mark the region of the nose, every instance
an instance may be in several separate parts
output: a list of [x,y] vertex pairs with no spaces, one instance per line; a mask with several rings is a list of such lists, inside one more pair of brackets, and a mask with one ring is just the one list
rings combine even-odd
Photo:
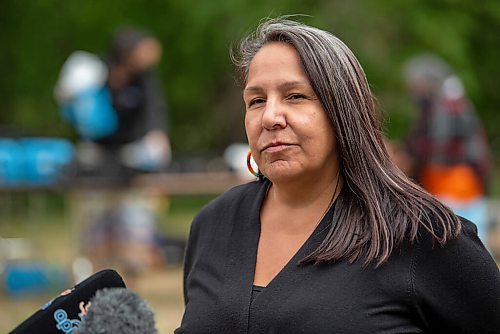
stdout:
[[281,129],[285,128],[287,124],[286,119],[285,107],[280,99],[268,97],[265,108],[262,118],[262,128],[269,130]]

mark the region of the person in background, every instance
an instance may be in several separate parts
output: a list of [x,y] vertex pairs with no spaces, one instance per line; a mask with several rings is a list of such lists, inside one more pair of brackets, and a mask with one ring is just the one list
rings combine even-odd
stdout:
[[168,115],[163,92],[155,68],[161,57],[162,48],[158,40],[142,30],[135,28],[124,28],[117,31],[113,38],[107,55],[104,59],[85,51],[75,51],[68,58],[62,68],[54,91],[63,119],[74,127],[80,138],[77,149],[76,177],[81,178],[90,176],[96,183],[104,181],[108,184],[127,185],[135,171],[144,172],[164,171],[171,160],[171,149],[168,134]]
[[158,40],[148,33],[136,28],[124,28],[115,33],[107,59],[108,73],[107,85],[111,94],[112,105],[118,117],[118,126],[114,133],[95,142],[113,151],[119,150],[122,163],[126,166],[141,170],[160,170],[165,168],[169,162],[171,154],[170,143],[167,133],[167,112],[164,97],[159,80],[155,73],[154,68],[162,56],[162,48]]
[[[186,251],[184,281],[185,313],[176,334],[216,333],[500,333],[500,274],[494,260],[478,238],[473,224],[461,218],[407,177],[392,161],[384,145],[380,123],[364,72],[354,55],[343,42],[328,32],[287,19],[271,19],[263,22],[256,32],[241,42],[235,61],[242,75],[246,134],[251,149],[247,162],[256,180],[229,190],[205,206],[193,221]],[[250,164],[252,155],[259,169]]]
[[137,28],[122,28],[114,35],[107,55],[102,59],[87,52],[78,51],[71,55],[63,67],[55,92],[63,117],[75,126],[80,138],[77,150],[77,160],[74,179],[77,185],[91,184],[76,189],[80,194],[81,215],[84,224],[82,236],[83,252],[97,269],[113,266],[120,267],[130,278],[153,267],[164,265],[165,258],[159,242],[160,234],[157,227],[159,208],[158,201],[167,202],[166,194],[157,189],[129,187],[136,173],[163,172],[170,162],[171,150],[168,134],[167,111],[163,91],[155,69],[162,56],[162,48],[159,41],[149,33]]
[[485,132],[471,102],[466,96],[463,84],[450,67],[440,58],[432,54],[421,54],[409,60],[404,67],[404,76],[409,91],[419,112],[406,141],[407,152],[412,161],[410,175],[428,191],[460,215],[475,223],[478,229],[478,234],[483,243],[487,244],[487,230],[488,220],[486,196],[487,186],[491,165],[489,147]]

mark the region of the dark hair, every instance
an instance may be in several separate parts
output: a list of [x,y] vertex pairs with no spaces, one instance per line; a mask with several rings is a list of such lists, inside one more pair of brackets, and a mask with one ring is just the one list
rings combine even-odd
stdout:
[[113,37],[110,48],[109,53],[109,61],[110,61],[116,64],[123,64],[127,59],[127,58],[139,44],[141,42],[147,39],[154,38],[150,33],[144,30],[138,28],[128,27],[122,27],[116,31]]
[[248,70],[253,57],[268,42],[284,42],[293,46],[298,52],[303,68],[333,127],[340,156],[340,170],[348,196],[339,196],[330,229],[325,239],[319,247],[303,261],[316,263],[346,260],[353,262],[364,258],[364,264],[373,263],[380,264],[386,261],[394,249],[402,247],[405,241],[416,242],[419,228],[423,228],[441,245],[460,234],[461,225],[459,219],[452,211],[408,178],[392,161],[386,150],[374,101],[363,70],[353,53],[342,41],[328,32],[295,21],[280,18],[264,21],[255,32],[240,43],[239,49],[232,53],[233,60],[241,72],[243,81],[247,80]]

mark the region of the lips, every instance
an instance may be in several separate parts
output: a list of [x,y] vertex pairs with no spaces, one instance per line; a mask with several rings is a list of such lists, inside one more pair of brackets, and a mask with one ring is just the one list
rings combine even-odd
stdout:
[[286,149],[292,146],[293,144],[281,142],[274,142],[264,146],[264,147],[262,150],[262,152],[278,152]]

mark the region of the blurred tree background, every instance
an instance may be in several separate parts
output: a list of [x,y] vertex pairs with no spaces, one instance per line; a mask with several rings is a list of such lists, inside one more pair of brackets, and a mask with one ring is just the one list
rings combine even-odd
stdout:
[[159,67],[170,109],[171,131],[174,153],[190,153],[222,150],[233,141],[245,141],[243,122],[243,105],[228,50],[240,38],[255,27],[262,18],[288,14],[306,14],[300,20],[333,32],[348,44],[361,61],[386,120],[385,124],[388,137],[398,139],[404,136],[414,111],[402,83],[401,70],[402,63],[417,52],[430,51],[439,54],[457,70],[487,129],[497,162],[500,158],[500,122],[496,121],[500,103],[499,69],[497,63],[500,58],[500,2],[493,0],[475,2],[464,0],[275,0],[204,0],[131,0],[109,1],[44,0],[32,1],[3,0],[0,5],[0,134],[42,135],[75,138],[74,131],[62,121],[53,98],[53,88],[63,62],[74,50],[85,50],[104,56],[113,33],[118,27],[131,25],[145,28],[157,36],[164,46],[164,56]]

